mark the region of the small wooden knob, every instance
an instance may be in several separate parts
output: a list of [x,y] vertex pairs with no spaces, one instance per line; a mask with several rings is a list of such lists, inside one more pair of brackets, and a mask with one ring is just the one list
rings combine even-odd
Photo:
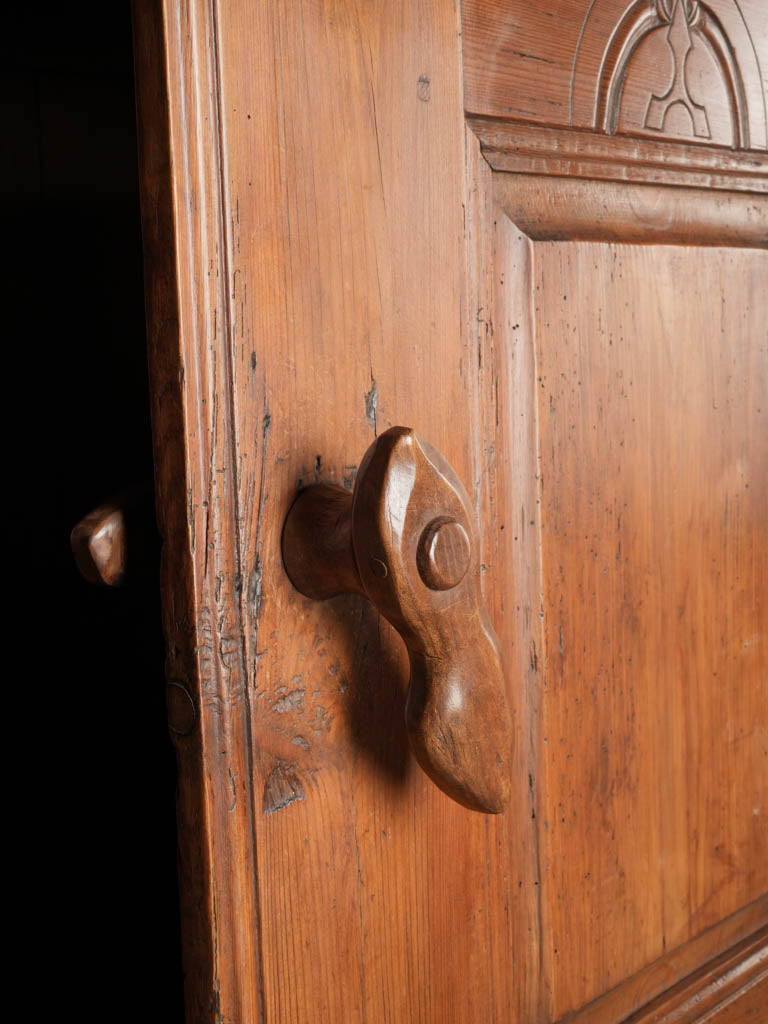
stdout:
[[117,501],[95,508],[77,524],[71,532],[70,542],[77,567],[85,580],[91,583],[101,583],[114,587],[120,586],[124,581],[126,570],[125,510]]
[[126,580],[154,574],[159,561],[159,540],[155,525],[152,483],[146,480],[127,489],[114,498],[88,513],[71,531],[71,547],[77,567],[84,579],[92,583],[100,583],[112,587],[121,587]]
[[417,563],[420,575],[426,585],[433,590],[449,590],[458,585],[464,577],[470,565],[471,553],[470,538],[461,523],[449,517],[439,517],[427,525],[421,536],[417,553]]
[[438,452],[408,429],[395,426],[378,437],[360,464],[353,493],[322,483],[301,492],[287,515],[282,536],[283,562],[294,587],[310,598],[322,599],[348,591],[363,593],[400,633],[408,649],[411,669],[406,709],[406,722],[414,754],[424,770],[443,791],[468,808],[488,813],[500,813],[509,798],[512,731],[499,649],[483,605],[480,582],[479,545],[471,503],[456,474]]

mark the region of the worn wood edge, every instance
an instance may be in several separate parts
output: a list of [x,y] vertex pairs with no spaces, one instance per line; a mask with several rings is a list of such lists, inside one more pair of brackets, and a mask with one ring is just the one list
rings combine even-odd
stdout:
[[[710,989],[713,999],[730,971],[738,985],[728,990],[732,997],[759,982],[765,963],[754,962],[755,949],[765,949],[768,942],[768,893],[676,949],[664,955],[607,993],[580,1009],[561,1018],[557,1024],[614,1024],[617,1020],[629,1024],[649,1024],[654,1020],[694,1021],[700,1017],[664,1015],[683,1010],[699,992],[701,999]],[[661,1017],[647,1016],[659,1012],[658,1007],[663,1011]]]
[[661,1021],[695,1022],[714,1017],[722,1010],[736,1003],[753,988],[768,978],[768,927],[765,927],[710,962],[644,1008],[627,1018],[625,1024],[650,1024]]
[[[194,294],[196,277],[204,280],[208,267],[193,264],[196,244],[211,230],[210,211],[218,244],[222,236],[222,192],[215,168],[218,157],[218,122],[199,104],[216,102],[214,11],[207,3],[193,3],[182,11],[164,0],[132,0],[142,229],[145,258],[145,286],[157,518],[162,544],[160,573],[167,681],[184,689],[195,709],[195,726],[191,731],[171,729],[178,765],[177,814],[180,904],[186,1017],[196,1022],[261,1019],[261,993],[236,973],[238,948],[259,942],[253,924],[257,916],[246,903],[257,904],[251,772],[242,782],[250,825],[237,849],[228,848],[234,824],[223,823],[217,832],[215,817],[229,803],[213,791],[229,784],[216,769],[221,739],[249,726],[247,701],[217,701],[216,714],[203,715],[203,707],[213,699],[203,692],[203,675],[210,674],[222,690],[222,665],[214,652],[222,649],[215,620],[205,606],[216,583],[209,577],[201,580],[195,553],[195,523],[191,507],[196,466],[191,461],[191,439],[199,429],[201,391],[211,407],[232,400],[225,387],[212,402],[214,387],[201,364],[207,353],[185,319],[192,316],[183,298],[183,284]],[[187,126],[209,158],[203,164],[173,150]],[[192,131],[184,81],[184,73],[207,78],[208,92],[201,82]],[[250,889],[241,919],[230,911],[217,913],[217,902]],[[246,936],[223,934],[221,922],[252,933]],[[203,437],[198,437],[198,462],[210,456]],[[202,193],[217,198],[212,207],[191,198]],[[209,315],[210,296],[202,298],[203,315]],[[225,332],[220,332],[219,347],[230,344]],[[236,536],[234,523],[221,532]],[[174,52],[173,73],[166,57]],[[221,509],[209,513],[221,519]]]
[[768,248],[768,197],[752,193],[716,192],[707,189],[565,178],[558,178],[556,188],[548,175],[501,172],[494,175],[494,192],[497,201],[514,223],[533,240],[603,241],[648,244],[679,244],[749,248]]
[[257,799],[254,788],[251,706],[245,636],[246,605],[251,587],[244,584],[233,369],[232,258],[231,210],[221,96],[220,9],[215,0],[193,0],[185,6],[164,0],[168,52],[174,54],[168,68],[169,116],[175,212],[181,365],[179,375],[186,405],[185,454],[188,477],[187,502],[196,604],[192,635],[195,659],[194,693],[199,694],[199,718],[202,747],[202,790],[206,801],[210,871],[208,895],[212,907],[213,977],[211,991],[199,993],[201,1003],[207,998],[205,1020],[257,1020],[263,1016],[262,956],[255,827]]
[[[173,195],[165,29],[161,0],[133,0],[132,13],[142,233],[144,252],[145,296],[157,521],[161,539],[160,578],[163,624],[166,646],[166,677],[187,688],[196,677],[193,633],[195,617],[194,571],[186,512],[178,497],[187,493],[184,441],[185,419],[183,388],[180,379],[183,363],[180,346],[174,236]],[[174,736],[178,770],[177,813],[180,917],[186,1016],[204,1021],[210,994],[214,990],[213,909],[209,896],[211,872],[201,735],[197,729],[180,741]],[[199,692],[189,696],[198,709]]]
[[663,185],[671,185],[760,194],[768,193],[768,155],[752,151],[738,151],[717,147],[653,140],[574,129],[548,127],[471,114],[467,115],[468,123],[480,140],[483,154],[494,170]]

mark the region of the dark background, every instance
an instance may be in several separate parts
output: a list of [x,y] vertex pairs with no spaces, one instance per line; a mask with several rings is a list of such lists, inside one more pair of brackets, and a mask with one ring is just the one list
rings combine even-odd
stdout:
[[6,693],[19,748],[13,790],[26,816],[14,815],[26,885],[21,955],[34,957],[36,982],[24,1017],[48,1019],[34,1010],[49,999],[78,1021],[183,1021],[182,985],[176,875],[175,760],[167,731],[158,584],[152,572],[119,591],[91,586],[78,577],[69,550],[69,530],[88,510],[128,485],[152,477],[152,464],[146,357],[130,10],[127,3],[105,3],[96,7],[62,4],[56,13],[13,13],[5,17],[0,94],[3,134],[0,150],[0,204],[4,249],[12,269],[4,274],[5,396],[22,410],[6,427],[21,442],[23,471],[15,476],[7,507],[16,508],[10,542],[30,589],[25,609],[33,627],[22,648],[24,671],[6,674]]

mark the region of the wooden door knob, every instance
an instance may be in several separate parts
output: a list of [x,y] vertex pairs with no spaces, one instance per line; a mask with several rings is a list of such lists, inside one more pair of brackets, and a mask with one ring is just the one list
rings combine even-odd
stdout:
[[480,583],[479,544],[469,499],[458,477],[440,454],[409,429],[395,426],[378,437],[365,454],[352,493],[333,485],[317,484],[302,491],[288,513],[282,534],[283,563],[294,586],[305,596],[320,600],[350,591],[364,594],[400,633],[409,652],[411,672],[406,707],[406,721],[413,750],[422,768],[442,790],[466,807],[488,813],[500,813],[509,798],[512,731],[498,644],[484,608]]
[[143,577],[155,578],[159,562],[159,538],[155,524],[153,487],[151,481],[145,481],[133,485],[87,514],[71,531],[70,542],[76,566],[86,581],[116,587]]

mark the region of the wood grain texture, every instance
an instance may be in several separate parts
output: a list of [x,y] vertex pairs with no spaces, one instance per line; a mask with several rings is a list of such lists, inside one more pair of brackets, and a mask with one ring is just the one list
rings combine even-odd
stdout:
[[612,182],[621,182],[665,186],[679,186],[691,189],[764,195],[768,189],[768,156],[761,152],[720,150],[663,140],[615,136],[528,124],[472,115],[468,120],[481,142],[484,156],[495,170]]
[[519,228],[534,240],[589,241],[614,241],[647,244],[679,244],[757,248],[768,248],[768,196],[746,195],[702,189],[672,189],[655,186],[576,179],[560,179],[555,192],[547,175],[501,174],[495,177],[495,195],[500,206]]
[[[765,246],[766,211],[750,195],[764,190],[767,174],[764,66],[768,41],[766,11],[760,4],[611,3],[497,4],[471,1],[463,5],[465,107],[485,157],[496,170],[519,173],[496,176],[495,195],[516,226],[535,238],[544,239]],[[544,827],[541,929],[554,943],[543,951],[543,984],[551,994],[550,1013],[557,1015],[584,997],[571,992],[562,1003],[560,985],[580,987],[590,975],[608,985],[613,964],[574,955],[578,936],[588,934],[586,917],[565,942],[556,941],[561,925],[570,918],[578,879],[568,865],[570,849],[566,843],[550,861],[552,821],[564,824],[565,788],[573,769],[566,765],[559,786],[543,788],[549,811]],[[573,296],[584,311],[599,302],[592,288],[598,264],[572,265],[571,248],[558,247],[561,274],[546,273],[532,282],[530,313],[524,295],[517,297],[525,242],[497,224],[497,239],[506,237],[506,258],[497,246],[497,281],[516,280],[491,307],[496,317],[506,304],[514,313],[504,321],[507,346],[527,329],[536,340],[536,381],[547,390],[540,366],[546,352],[553,372],[567,379],[557,363],[558,333],[548,301],[559,292]],[[555,579],[545,574],[548,556],[559,566],[563,607],[574,608],[574,581],[563,582],[562,541],[547,536],[544,518],[542,600]],[[585,907],[602,946],[615,903],[589,888]],[[764,316],[759,311],[742,337],[742,351],[752,350],[758,360],[745,373],[765,368]],[[568,481],[597,480],[601,471],[584,463],[582,436],[566,473]],[[596,287],[613,310],[619,302],[631,306],[641,293],[621,282],[616,288]],[[765,575],[762,543],[758,542],[742,564],[758,587]],[[636,956],[643,938],[657,937],[656,925],[645,918],[626,930]],[[765,464],[758,419],[746,434],[756,469]],[[765,839],[759,840],[759,801],[753,808],[756,849],[744,857],[749,864],[765,861]],[[755,263],[755,275],[742,301],[754,310],[761,308],[755,298],[765,264]],[[563,677],[565,687],[589,672],[590,650],[584,645],[585,664],[572,664]],[[755,699],[766,673],[763,659],[742,691]],[[560,743],[583,729],[583,715],[562,722]],[[698,843],[698,829],[683,798],[680,802],[678,829],[684,817]],[[651,752],[633,729],[632,749],[642,762]],[[587,847],[595,843],[595,827],[589,818],[581,824]],[[682,322],[681,334],[710,344],[691,323]],[[691,282],[676,276],[675,289],[689,303]],[[766,616],[760,598],[751,603],[754,627]],[[746,777],[759,777],[762,761],[756,749]],[[709,877],[710,865],[697,853],[699,877]],[[583,508],[571,509],[568,524],[583,523]],[[542,454],[553,444],[545,431],[536,441]],[[545,711],[553,706],[546,681],[541,701]],[[554,865],[560,885],[550,889],[547,875]],[[585,412],[576,404],[565,414],[577,421]],[[689,923],[699,919],[688,893]],[[550,395],[549,416],[563,405]],[[721,280],[714,260],[710,288]],[[587,330],[584,321],[572,327],[579,337]],[[544,462],[537,477],[552,480]],[[618,772],[616,786],[626,786],[626,774]],[[541,750],[549,740],[545,716]],[[716,201],[712,189],[723,190],[722,204]],[[667,709],[667,728],[678,713]],[[539,406],[539,424],[545,423],[543,401]],[[580,620],[578,635],[591,636]],[[661,318],[673,323],[671,306]],[[613,660],[606,676],[615,681]],[[558,644],[562,656],[564,637],[559,631]],[[555,642],[548,637],[547,660]],[[553,532],[566,534],[561,522]]]
[[410,671],[405,714],[412,750],[422,768],[440,789],[467,808],[486,813],[501,813],[509,799],[512,734],[499,646],[484,607],[480,583],[479,541],[469,498],[460,480],[439,452],[408,428],[395,426],[378,436],[363,457],[352,493],[320,484],[302,491],[288,513],[282,532],[282,557],[287,572],[297,591],[313,599],[351,592],[362,593],[397,630],[409,651]]
[[766,69],[768,65],[768,12],[762,0],[654,0],[560,0],[542,5],[516,0],[468,0],[463,6],[465,106],[468,113],[554,126],[651,139],[667,138],[721,151],[727,161],[727,149],[765,151],[768,147],[766,111]]
[[[352,481],[358,467],[349,458],[395,421],[407,421],[436,444],[465,480],[480,480],[486,455],[475,437],[476,356],[465,335],[462,243],[464,179],[457,13],[450,3],[227,5],[193,3],[135,7],[140,36],[156,46],[140,63],[153,83],[165,65],[170,165],[154,152],[161,108],[144,101],[145,229],[152,246],[161,216],[171,254],[152,268],[155,431],[166,528],[166,626],[171,670],[188,684],[200,708],[198,731],[179,739],[181,843],[190,845],[182,875],[187,894],[188,1011],[191,1020],[381,1020],[462,1021],[515,1013],[536,973],[509,971],[508,950],[520,965],[528,961],[530,907],[537,896],[503,852],[531,819],[496,825],[457,806],[412,768],[403,718],[407,667],[397,635],[359,598],[337,598],[322,608],[295,593],[281,567],[279,538],[282,521],[300,483]],[[503,958],[488,957],[497,940]]]
[[[764,704],[760,698],[760,680],[765,678],[764,651],[752,664],[750,678],[738,692],[752,699],[751,710],[745,710],[741,723],[722,708],[710,720],[708,706],[709,689],[702,692],[695,711],[698,728],[717,728],[717,721],[726,721],[752,738],[727,768],[723,757],[732,746],[726,736],[712,741],[711,751],[718,751],[711,778],[702,778],[700,754],[689,749],[689,763],[703,795],[709,793],[694,822],[686,793],[669,785],[676,773],[664,769],[663,761],[680,742],[678,730],[686,719],[671,713],[667,699],[660,696],[659,681],[653,679],[652,656],[643,670],[641,691],[647,691],[646,674],[653,685],[644,698],[647,707],[655,707],[674,739],[651,739],[637,731],[633,722],[625,738],[627,750],[632,749],[641,781],[639,788],[649,799],[650,817],[637,801],[637,791],[623,765],[617,765],[615,776],[604,776],[610,792],[645,823],[641,826],[643,839],[653,841],[660,828],[658,794],[664,794],[664,801],[676,799],[679,839],[690,845],[684,855],[687,863],[676,877],[663,867],[649,875],[643,865],[642,843],[637,844],[637,831],[626,845],[626,859],[613,879],[625,887],[630,864],[636,873],[639,914],[631,924],[616,925],[616,915],[621,915],[615,891],[607,884],[612,872],[601,865],[587,864],[580,874],[567,841],[553,851],[550,834],[563,826],[563,807],[572,804],[579,768],[573,762],[585,767],[604,755],[597,731],[585,722],[585,711],[565,719],[554,751],[560,756],[561,740],[582,736],[579,754],[565,750],[564,774],[552,782],[549,710],[558,702],[550,696],[549,666],[553,650],[560,654],[561,634],[552,622],[552,602],[566,613],[582,617],[574,631],[585,639],[580,648],[572,650],[572,669],[564,675],[566,691],[583,704],[578,681],[594,672],[592,636],[596,635],[582,616],[595,613],[590,600],[585,603],[577,581],[562,583],[556,600],[553,579],[545,575],[546,564],[557,565],[567,550],[556,529],[542,535],[539,515],[545,500],[552,471],[548,469],[552,442],[544,429],[556,406],[548,397],[548,378],[541,373],[542,360],[553,366],[552,377],[564,379],[557,362],[574,334],[583,339],[584,352],[592,353],[590,363],[580,363],[580,375],[600,362],[597,339],[610,351],[617,342],[605,313],[606,304],[621,316],[620,309],[635,317],[641,309],[650,322],[647,331],[623,330],[624,344],[634,346],[639,362],[645,360],[649,338],[656,336],[656,344],[670,344],[662,339],[675,337],[684,348],[677,356],[694,370],[698,363],[706,379],[710,379],[706,351],[718,352],[726,360],[732,334],[725,328],[734,316],[733,338],[741,337],[741,351],[754,362],[741,378],[743,386],[758,388],[759,399],[744,403],[734,396],[727,406],[739,409],[745,404],[744,416],[751,421],[743,440],[744,451],[751,451],[751,465],[764,484],[764,437],[760,430],[760,410],[764,409],[766,348],[760,299],[765,272],[764,253],[743,254],[752,267],[753,276],[738,294],[730,295],[731,279],[739,280],[739,270],[725,271],[732,253],[701,250],[621,248],[647,267],[630,281],[618,275],[611,277],[612,263],[604,280],[598,272],[601,261],[614,248],[608,245],[579,247],[586,263],[570,265],[572,247],[560,244],[542,247],[574,275],[567,292],[561,276],[540,272],[536,262],[543,248],[529,240],[488,197],[493,190],[492,175],[487,169],[478,171],[467,205],[471,213],[469,238],[477,241],[477,277],[471,280],[473,321],[471,327],[478,340],[478,362],[487,385],[486,398],[478,412],[492,456],[487,475],[477,484],[490,492],[486,505],[498,514],[491,558],[486,554],[491,572],[501,556],[509,574],[506,595],[502,587],[501,615],[507,626],[500,634],[514,643],[509,656],[516,658],[524,684],[528,730],[525,745],[528,760],[525,769],[531,788],[532,812],[540,830],[536,841],[525,853],[510,846],[509,853],[522,865],[532,854],[537,860],[532,876],[540,895],[537,907],[537,926],[542,937],[537,969],[540,985],[536,1002],[522,1019],[555,1020],[563,1011],[563,986],[580,987],[592,977],[597,993],[608,987],[612,976],[625,981],[602,1017],[593,1016],[595,1003],[584,1011],[584,1020],[616,1021],[641,1004],[670,984],[673,979],[694,970],[766,921],[766,905],[763,897],[747,912],[740,912],[741,900],[749,901],[750,893],[733,891],[730,907],[713,913],[712,922],[735,911],[729,925],[701,932],[701,914],[684,894],[696,878],[725,897],[723,871],[737,886],[746,882],[755,897],[765,890],[765,879],[753,876],[765,859],[765,841],[760,800],[750,805],[750,796],[745,793],[739,810],[725,795],[745,777],[754,780],[756,798],[766,774],[761,743]],[[584,461],[584,435],[574,446],[572,459],[561,465],[562,474],[555,489],[550,485],[551,503],[556,503],[563,488],[576,487],[577,494],[591,482],[602,490],[606,480],[606,460],[613,442],[611,424],[602,424],[594,442],[597,461],[589,468]],[[701,280],[693,294],[713,287],[713,278],[721,291],[709,291],[711,303],[727,302],[729,308],[721,314],[719,340],[707,310],[697,300],[688,305],[688,300],[661,313],[643,294],[638,281],[645,277],[648,288],[673,302],[673,296],[688,296],[698,278],[695,261],[711,266],[712,280]],[[733,576],[745,568],[755,588],[754,595],[732,607],[735,615],[747,614],[755,624],[764,621],[764,545],[757,540]],[[663,908],[661,896],[666,888],[668,902],[690,906],[691,941],[683,934],[669,941],[656,920],[647,918],[640,894],[645,894],[648,906]],[[728,840],[722,844],[743,851],[724,863],[719,850],[705,855],[699,849],[700,824],[710,819],[709,801],[717,801],[720,788],[720,818],[708,826]],[[587,862],[599,852],[609,855],[614,838],[592,816],[571,825],[582,837]],[[689,421],[687,410],[706,400],[705,393],[697,394],[692,381],[687,404],[676,400],[675,411],[685,429],[681,439],[687,456],[708,442],[690,443],[701,431],[697,420]],[[599,700],[609,715],[619,697],[613,665],[604,672],[606,689]],[[663,631],[665,643],[691,643],[687,622],[673,630],[669,620],[658,620],[658,629]],[[553,312],[559,304],[586,319],[577,331],[572,321],[567,332]],[[589,388],[600,408],[614,395],[616,387],[603,379]],[[657,257],[665,251],[674,266],[688,254],[694,265],[691,269],[671,275]],[[646,403],[646,416],[655,416],[667,401],[640,389]],[[666,466],[670,443],[652,446],[647,456]],[[617,465],[623,465],[631,478],[637,472],[619,439]],[[621,605],[610,599],[600,604],[607,622],[621,613]],[[584,917],[559,941],[555,930],[583,911]],[[722,437],[735,439],[743,428],[730,419],[722,429]],[[582,422],[586,414],[580,407],[584,397],[573,395],[575,422]],[[590,803],[600,774],[585,783],[585,799]],[[682,574],[695,560],[690,550],[680,553]],[[645,577],[661,580],[664,574],[660,568],[647,567]],[[615,975],[617,945],[628,959]],[[515,611],[509,619],[503,613],[512,594],[516,597]],[[701,653],[708,649],[710,633],[702,626]],[[515,530],[499,532],[499,526],[510,526],[510,505],[514,510]],[[644,964],[656,963],[650,974],[633,973]],[[711,595],[712,607],[720,607],[722,589]],[[588,568],[590,559],[574,551],[573,558]],[[503,175],[496,183],[497,196],[505,193]],[[656,503],[659,490],[646,494],[646,502]],[[702,317],[699,329],[687,321],[690,316]],[[595,535],[611,543],[607,527]],[[752,838],[745,841],[737,837],[743,827]],[[532,613],[542,601],[543,619]],[[732,379],[724,370],[713,379]],[[657,890],[649,890],[649,879],[656,879]],[[555,889],[550,886],[553,872],[559,883]],[[573,1006],[583,1000],[584,994],[573,997]],[[584,936],[593,935],[594,946],[585,942]],[[500,493],[497,489],[500,480],[507,480]],[[696,621],[698,612],[692,612],[688,622]],[[642,950],[642,942],[650,943],[645,955]],[[645,488],[640,478],[636,483],[641,492]],[[583,512],[571,520],[583,522]],[[724,538],[712,535],[712,545]],[[659,763],[662,746],[668,750]],[[689,678],[683,672],[680,683]],[[735,763],[745,757],[739,769]],[[736,816],[731,824],[729,811]],[[604,579],[612,578],[608,569]]]
[[[540,612],[540,569],[538,547],[531,545],[531,521],[538,522],[535,374],[529,334],[512,330],[521,306],[530,303],[530,258],[532,243],[515,230],[512,238],[503,230],[511,225],[493,204],[493,172],[482,156],[476,135],[466,128],[465,226],[468,251],[465,309],[465,328],[476,382],[472,409],[475,477],[472,490],[480,524],[481,563],[490,618],[497,628],[504,667],[516,684],[508,694],[513,715],[514,735],[510,805],[525,811],[500,816],[484,853],[488,879],[510,878],[511,893],[500,898],[495,912],[485,914],[475,939],[486,952],[481,960],[493,997],[488,1016],[522,1021],[549,1020],[550,986],[543,950],[540,849],[536,810],[541,777],[539,772],[540,654],[544,645]],[[498,259],[504,263],[506,288],[498,289]],[[511,243],[510,262],[498,254]]]
[[751,1016],[758,1021],[768,1013],[768,928],[763,928],[698,971],[648,1006],[627,1018],[626,1024],[658,1024],[662,1022],[699,1022],[711,1020],[730,1021]]
[[[766,891],[765,790],[766,442],[765,254],[756,250],[531,240],[494,201],[494,173],[463,119],[459,15],[448,0],[268,4],[135,0],[150,351],[168,674],[189,692],[196,713],[175,737],[180,769],[179,813],[188,1014],[191,1021],[553,1021],[635,978],[646,1002],[746,936],[744,911]],[[400,638],[360,594],[314,603],[293,590],[280,562],[281,524],[299,489],[311,483],[353,487],[359,452],[399,421],[430,439],[466,482],[478,523],[481,588],[512,680],[511,814],[481,818],[454,804],[413,768],[404,721],[407,666]],[[748,105],[749,148],[734,152],[714,142],[638,134],[645,169],[677,153],[677,173],[700,175],[697,185],[750,193],[763,168]],[[573,136],[571,121],[543,116],[561,83],[561,72],[520,47],[516,74],[528,76],[503,117],[562,126],[545,159]],[[549,4],[550,46],[572,55],[588,4]],[[486,26],[513,13],[546,25],[541,6],[485,4]],[[620,104],[615,136],[580,127],[581,135],[635,145]],[[546,164],[553,196],[566,165]],[[620,150],[602,149],[593,159],[618,167]],[[468,42],[467,96],[475,80]],[[524,116],[525,94],[538,106]]]
[[766,622],[768,435],[764,423],[768,382],[766,321],[757,297],[765,293],[765,255],[747,250],[724,250],[713,260],[706,249],[545,243],[534,244],[531,296],[536,343],[542,519],[542,591],[545,635],[542,737],[547,794],[537,812],[543,831],[543,897],[550,916],[554,1016],[574,1009],[765,892],[768,838],[763,822],[766,651],[761,639]]
[[232,472],[235,440],[229,428],[227,396],[232,386],[227,316],[229,293],[224,267],[219,114],[217,102],[218,64],[213,13],[208,4],[162,6],[140,2],[134,6],[140,84],[139,120],[142,169],[142,219],[148,258],[150,362],[159,520],[164,542],[163,587],[168,677],[184,682],[199,710],[199,728],[184,737],[174,733],[180,764],[179,816],[186,1003],[191,1020],[217,1019],[224,1011],[239,1019],[259,1019],[263,1000],[257,973],[240,970],[243,963],[259,964],[259,942],[257,880],[253,836],[254,800],[251,773],[249,702],[243,658],[240,555],[236,540],[236,494],[230,485],[216,486]]
[[[163,622],[166,645],[166,679],[181,682],[192,696],[198,717],[201,709],[198,671],[194,564],[186,502],[179,497],[188,494],[187,473],[188,443],[183,374],[185,359],[180,332],[180,300],[177,278],[181,272],[177,248],[173,134],[180,126],[171,122],[169,79],[174,58],[168,49],[169,36],[160,3],[136,2],[132,7],[142,227],[145,267],[145,289],[157,522],[162,541],[160,574]],[[189,1020],[210,1020],[220,989],[216,963],[217,934],[216,913],[212,897],[215,866],[211,862],[207,784],[205,774],[202,730],[194,730],[176,740],[180,777],[177,806],[180,912],[185,978],[185,1006]]]
[[[755,972],[751,952],[754,935],[762,935],[768,918],[768,896],[763,896],[676,949],[668,952],[615,988],[580,1010],[562,1018],[562,1024],[610,1024],[650,1011],[655,1006],[664,1006],[677,999],[679,993],[702,994],[720,981],[732,966],[740,973],[746,970],[752,981],[761,987],[760,966]],[[720,969],[723,964],[727,965],[725,971]]]

